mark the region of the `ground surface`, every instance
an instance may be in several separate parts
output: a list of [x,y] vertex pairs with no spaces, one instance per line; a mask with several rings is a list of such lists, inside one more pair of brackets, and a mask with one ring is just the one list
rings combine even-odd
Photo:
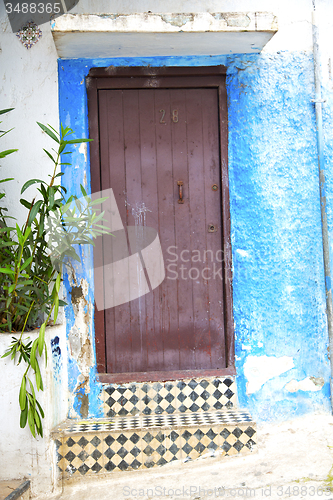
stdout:
[[63,493],[53,500],[133,500],[137,499],[164,500],[203,500],[213,498],[228,498],[311,499],[323,498],[333,500],[333,417],[329,415],[311,415],[279,424],[266,424],[258,427],[258,452],[243,457],[227,458],[208,458],[186,463],[177,462],[145,471],[124,472],[110,475],[108,479],[95,477],[89,481],[81,479],[79,483],[64,486]]

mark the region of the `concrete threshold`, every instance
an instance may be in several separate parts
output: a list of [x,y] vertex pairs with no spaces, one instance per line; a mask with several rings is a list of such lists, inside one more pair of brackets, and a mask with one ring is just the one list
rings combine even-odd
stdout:
[[25,480],[20,479],[16,480],[4,480],[0,481],[0,500],[29,500],[30,496],[30,480]]
[[88,480],[84,478],[78,483],[64,485],[62,494],[53,500],[160,500],[204,500],[214,498],[232,498],[307,499],[322,498],[333,500],[333,416],[326,414],[314,414],[277,424],[269,423],[258,425],[258,452],[250,455],[232,457],[222,460],[218,457],[212,458],[204,458],[191,462],[176,462],[149,470],[115,473],[110,475],[107,479],[94,477]]

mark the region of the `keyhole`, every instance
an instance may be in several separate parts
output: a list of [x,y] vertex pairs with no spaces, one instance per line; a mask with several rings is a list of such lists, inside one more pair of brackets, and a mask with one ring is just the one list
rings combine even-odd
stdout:
[[217,227],[213,224],[208,224],[208,232],[213,233],[211,232],[215,232],[217,231]]

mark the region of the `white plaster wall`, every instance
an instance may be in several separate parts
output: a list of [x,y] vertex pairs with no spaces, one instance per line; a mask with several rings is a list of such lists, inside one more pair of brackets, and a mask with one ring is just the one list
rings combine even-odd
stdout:
[[[163,0],[80,0],[70,13],[78,13],[82,14],[93,13],[133,14],[142,12],[163,13],[173,12],[178,13],[213,12],[248,12],[253,11],[272,12],[278,16],[279,24],[279,31],[267,45],[264,52],[274,52],[284,50],[312,50],[311,14],[312,10],[312,0],[210,0],[206,1],[200,0],[171,0],[167,2]],[[329,0],[316,0],[316,7],[322,25],[330,26],[333,22],[333,3]],[[327,31],[328,37],[331,32],[328,26]],[[330,45],[329,40],[326,41]]]
[[[16,128],[2,139],[0,149],[19,148],[18,152],[1,161],[0,177],[15,177],[14,181],[4,186],[7,195],[5,204],[21,223],[26,212],[18,204],[22,184],[29,178],[41,178],[46,180],[53,167],[42,149],[53,147],[52,141],[36,126],[36,121],[58,126],[57,56],[49,25],[45,24],[41,26],[43,33],[42,39],[28,51],[12,32],[5,13],[4,4],[0,1],[0,108],[15,107],[14,111],[4,116],[1,128]],[[43,405],[46,410],[45,439],[36,441],[31,438],[28,430],[19,428],[18,392],[20,383],[19,370],[13,369],[10,360],[0,360],[0,422],[2,434],[0,442],[0,479],[26,476],[32,474],[33,492],[50,491],[54,474],[51,457],[55,450],[50,449],[49,430],[67,415],[67,386],[65,373],[62,387],[52,385],[51,372],[47,375],[51,390],[44,393]],[[266,53],[287,50],[312,51],[311,13],[312,9],[312,0],[181,0],[144,0],[81,0],[71,13],[99,13],[172,12],[272,11],[279,17],[279,31],[264,49]],[[323,67],[323,78],[332,83],[332,76],[329,70],[329,61],[333,56],[333,45],[331,41],[333,29],[333,2],[329,0],[317,0]],[[11,340],[9,335],[0,335],[0,355]],[[59,327],[59,337],[65,342],[65,330],[63,326]],[[34,191],[32,187],[26,197],[32,198]],[[67,352],[64,345],[63,353]]]
[[[36,121],[48,123],[57,128],[59,119],[58,109],[57,54],[48,22],[40,26],[44,34],[40,41],[30,49],[26,49],[12,32],[5,11],[4,4],[0,1],[0,108],[15,107],[14,111],[3,117],[2,129],[15,127],[13,131],[2,139],[0,149],[19,148],[18,152],[1,161],[1,176],[14,176],[15,180],[0,187],[5,190],[7,197],[5,202],[11,213],[15,213],[21,223],[27,213],[18,203],[21,187],[26,180],[32,177],[46,179],[52,171],[52,165],[42,149],[53,147],[53,142],[36,126]],[[279,31],[265,47],[263,52],[274,52],[284,50],[312,50],[312,39],[311,22],[312,0],[239,0],[183,1],[171,0],[167,3],[161,0],[129,1],[107,0],[81,0],[70,13],[104,13],[171,12],[270,11],[278,15]],[[324,81],[332,85],[333,47],[331,43],[331,36],[333,25],[333,3],[329,0],[316,0],[320,30]],[[25,195],[30,200],[36,192],[32,186]]]
[[[28,426],[22,430],[19,425],[20,419],[20,412],[18,398],[22,378],[25,368],[22,363],[17,367],[9,357],[0,360],[0,426],[1,430],[0,451],[0,480],[27,478],[31,480],[32,492],[35,495],[54,492],[56,475],[53,443],[50,439],[50,432],[53,427],[65,419],[68,411],[68,401],[66,364],[62,364],[61,372],[57,376],[57,380],[53,376],[53,367],[50,342],[57,335],[60,340],[60,347],[64,353],[66,349],[65,332],[65,327],[60,325],[47,328],[45,337],[49,356],[47,368],[42,364],[41,369],[44,385],[44,391],[39,391],[38,399],[45,413],[43,424],[44,438],[33,439]],[[4,353],[11,342],[12,334],[0,334],[0,356]],[[37,330],[23,336],[33,340],[39,335]]]
[[[52,169],[52,165],[43,150],[53,147],[53,141],[46,136],[35,122],[49,123],[57,129],[59,120],[58,108],[57,71],[57,56],[53,40],[48,23],[41,26],[43,34],[38,43],[30,49],[26,49],[12,31],[5,12],[4,3],[0,1],[0,109],[15,107],[8,115],[1,115],[1,129],[6,130],[13,127],[16,128],[0,140],[0,150],[19,148],[18,152],[11,155],[1,161],[0,178],[9,177],[15,177],[14,181],[0,187],[8,193],[5,204],[11,213],[16,215],[21,222],[27,212],[23,207],[19,209],[20,190],[24,182],[30,178],[40,178],[46,180]],[[26,192],[26,199],[32,199],[35,192],[33,187]]]

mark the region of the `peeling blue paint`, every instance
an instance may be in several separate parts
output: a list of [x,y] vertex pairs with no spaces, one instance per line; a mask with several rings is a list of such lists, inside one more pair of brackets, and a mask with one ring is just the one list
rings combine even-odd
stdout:
[[[72,127],[78,137],[88,137],[87,101],[84,80],[91,67],[118,66],[204,66],[222,64],[227,66],[227,85],[229,112],[229,164],[231,231],[233,258],[233,290],[237,381],[240,407],[249,409],[257,420],[286,419],[316,410],[329,411],[329,361],[327,353],[328,342],[325,309],[325,285],[323,267],[315,115],[312,99],[314,94],[313,57],[304,53],[283,53],[229,56],[132,58],[59,60],[59,90],[60,120],[64,125]],[[249,354],[256,356],[291,356],[296,367],[268,381],[254,394],[247,395],[244,364]],[[88,191],[90,186],[89,151],[87,162],[76,146],[72,156],[73,166],[64,168],[63,184],[74,194],[80,195],[79,185],[87,181]],[[87,279],[89,292],[86,298],[88,305],[93,304],[92,249],[82,249],[82,265],[74,264],[76,280]],[[323,377],[326,382],[320,391],[289,393],[284,386],[292,379],[300,380],[308,376]],[[101,416],[100,385],[96,380],[96,368],[92,366],[89,376],[89,417]],[[74,392],[79,385],[80,370],[74,359],[70,357],[68,367],[70,392]],[[333,175],[327,178],[327,207],[330,229],[333,222]],[[332,134],[333,125],[332,120],[333,96],[329,95],[330,108],[324,106],[324,127],[326,135]],[[66,306],[67,335],[75,322],[72,305]],[[333,155],[332,141],[325,147],[325,161],[331,164]],[[80,414],[80,398],[85,391],[80,391],[73,408]],[[66,276],[67,304],[71,304],[69,293],[72,285]]]
[[63,361],[61,353],[61,349],[59,343],[60,341],[58,336],[55,336],[51,341],[52,365],[53,363],[53,372],[55,380],[57,380],[61,373],[62,365]]

